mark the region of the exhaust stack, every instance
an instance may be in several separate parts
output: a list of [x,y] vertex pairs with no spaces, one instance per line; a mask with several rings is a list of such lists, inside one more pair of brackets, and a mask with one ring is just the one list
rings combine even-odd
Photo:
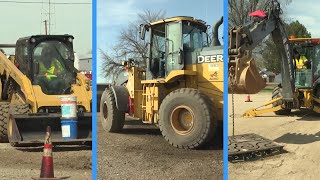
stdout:
[[215,25],[213,29],[213,38],[211,44],[211,46],[220,46],[221,44],[218,37],[218,30],[220,26],[223,22],[223,17],[221,17],[221,18]]

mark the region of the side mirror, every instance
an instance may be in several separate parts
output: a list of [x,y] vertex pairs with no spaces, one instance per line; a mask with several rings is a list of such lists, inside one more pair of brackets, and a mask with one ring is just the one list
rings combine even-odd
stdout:
[[140,27],[140,31],[139,32],[141,40],[144,40],[145,39],[145,35],[146,29],[145,25],[141,24]]
[[122,61],[121,64],[123,66],[127,66],[128,65],[128,61]]

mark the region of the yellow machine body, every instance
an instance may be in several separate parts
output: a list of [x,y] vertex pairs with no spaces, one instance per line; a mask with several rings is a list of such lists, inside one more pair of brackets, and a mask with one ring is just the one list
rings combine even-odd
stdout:
[[[302,87],[296,86],[293,93],[294,105],[291,109],[298,109],[303,108],[315,111],[315,112],[320,113],[320,99],[319,94],[316,93],[319,88],[320,88],[319,83],[316,83],[315,75],[311,73],[311,76],[314,76],[312,81],[308,87]],[[280,111],[284,109],[285,107],[282,101],[282,97],[278,97],[278,98],[273,99],[270,101],[257,108],[250,109],[246,111],[243,115],[245,117],[254,117],[267,113]],[[316,52],[320,43],[320,39],[318,38],[296,38],[292,36],[289,38],[291,44],[294,48],[296,47],[300,47],[300,48],[304,46],[308,47],[317,48],[314,50],[310,52]],[[318,54],[314,56],[318,58],[312,58],[314,59],[318,61],[319,61],[319,59]],[[318,62],[313,62],[316,63]],[[311,77],[310,80],[312,79]]]
[[[149,80],[145,80],[141,79],[142,75],[145,71],[139,71],[139,68],[134,67],[128,70],[128,82],[126,86],[129,92],[130,97],[134,99],[134,112],[132,116],[143,119],[147,123],[157,123],[159,115],[158,114],[161,102],[164,98],[168,94],[173,91],[180,88],[193,88],[197,89],[207,95],[214,103],[217,110],[216,112],[219,120],[223,119],[222,113],[223,103],[223,61],[218,63],[211,63],[196,65],[192,65],[186,68],[188,70],[179,70],[173,71],[169,74],[167,78],[163,79]],[[180,85],[170,88],[166,88],[165,85],[174,81],[179,82]]]
[[[132,58],[122,63],[127,71],[125,80],[119,76],[116,83],[102,93],[100,108],[100,115],[103,128],[107,131],[113,133],[121,132],[125,123],[125,113],[147,124],[154,124],[158,126],[162,134],[169,143],[178,148],[197,148],[213,142],[216,135],[218,127],[222,128],[223,110],[223,47],[220,43],[218,37],[218,28],[222,23],[222,17],[216,24],[213,29],[213,40],[209,42],[207,30],[208,26],[202,21],[192,17],[180,16],[158,21],[140,26],[140,37],[144,40],[146,31],[150,32],[148,38],[147,47],[148,51],[146,59],[146,67],[141,67]],[[222,137],[219,133],[218,137]]]
[[[78,138],[73,141],[91,141],[91,127],[92,109],[91,105],[92,101],[92,92],[90,80],[84,75],[80,73],[76,73],[76,83],[70,85],[70,93],[49,95],[44,93],[40,85],[33,85],[29,77],[19,69],[16,61],[16,57],[12,55],[8,58],[4,54],[0,52],[0,75],[1,79],[0,84],[0,103],[9,103],[12,110],[14,106],[25,105],[28,110],[22,114],[11,114],[11,109],[9,112],[10,117],[6,123],[7,125],[8,138],[11,143],[19,143],[23,142],[30,143],[36,143],[43,142],[43,137],[45,134],[46,126],[51,126],[52,132],[52,138],[53,142],[60,142],[64,141],[61,136],[61,101],[60,96],[77,96],[78,117],[74,117],[78,120]],[[9,91],[4,92],[6,84],[9,84]],[[20,60],[20,63],[25,61]],[[43,36],[37,36],[40,38]],[[54,35],[51,37],[55,38]],[[0,142],[5,140],[0,140]]]

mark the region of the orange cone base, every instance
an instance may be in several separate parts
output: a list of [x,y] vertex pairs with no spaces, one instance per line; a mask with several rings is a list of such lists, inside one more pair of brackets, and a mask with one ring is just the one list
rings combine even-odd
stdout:
[[36,178],[34,177],[31,179],[38,180],[47,180],[54,179],[52,180],[57,179],[66,179],[69,177],[65,178],[57,178],[59,177],[51,178],[38,178],[40,177]]
[[53,166],[53,158],[50,156],[44,156],[42,160],[42,164],[40,177],[48,178],[52,178],[54,177]]
[[249,95],[248,95],[246,100],[244,101],[247,102],[252,102]]
[[69,176],[65,177],[61,177],[47,178],[33,177],[31,178],[34,180],[59,180],[68,179],[71,177]]

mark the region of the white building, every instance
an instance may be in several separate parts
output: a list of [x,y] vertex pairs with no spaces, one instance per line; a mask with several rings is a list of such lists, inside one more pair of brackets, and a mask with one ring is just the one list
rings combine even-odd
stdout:
[[86,56],[85,58],[84,56],[80,58],[77,54],[78,53],[74,53],[75,59],[74,64],[75,68],[81,72],[81,73],[85,74],[88,78],[92,79],[92,56],[91,54]]

